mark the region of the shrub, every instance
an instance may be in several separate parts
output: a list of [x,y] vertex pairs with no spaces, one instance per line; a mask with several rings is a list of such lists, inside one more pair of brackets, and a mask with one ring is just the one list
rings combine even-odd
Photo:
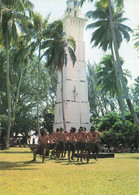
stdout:
[[[103,118],[97,125],[99,131],[102,132],[102,143],[105,144],[110,145],[117,146],[120,144],[131,146],[133,144],[137,147],[138,147],[139,137],[139,132],[138,132],[136,127],[134,123],[133,122],[131,115],[129,112],[126,112],[126,127],[123,126],[121,118],[121,115],[113,112],[113,113],[106,114]],[[138,110],[139,112],[139,109]]]

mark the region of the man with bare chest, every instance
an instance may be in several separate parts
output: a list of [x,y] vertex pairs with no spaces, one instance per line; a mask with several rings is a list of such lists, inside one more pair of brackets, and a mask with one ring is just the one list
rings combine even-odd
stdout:
[[[82,163],[83,153],[84,149],[85,151],[85,146],[87,138],[86,134],[87,136],[86,131],[85,133],[83,127],[80,127],[78,131],[79,132],[75,134],[76,143],[77,155],[77,163],[79,160],[79,156],[82,158],[80,159]],[[80,155],[79,153],[80,150]]]
[[99,150],[99,148],[98,143],[100,139],[100,135],[98,131],[97,132],[94,126],[91,126],[90,132],[87,133],[87,164],[89,161],[90,156],[91,152],[93,154],[95,159],[97,159],[98,154]]
[[71,126],[70,132],[66,133],[66,147],[68,151],[68,159],[70,162],[70,152],[72,152],[72,154],[71,159],[74,160],[75,150],[75,136],[76,128],[72,127]]

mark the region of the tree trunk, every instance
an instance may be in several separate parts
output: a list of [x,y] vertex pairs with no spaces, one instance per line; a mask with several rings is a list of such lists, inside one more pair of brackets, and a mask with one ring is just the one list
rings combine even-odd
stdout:
[[112,97],[109,102],[111,111],[112,112],[116,111],[115,110],[114,101],[113,103]]
[[104,113],[102,104],[100,99],[101,99],[100,97],[99,99],[100,95],[99,93],[98,99],[99,104],[103,118],[105,114]]
[[9,46],[8,37],[7,35],[6,44],[6,59],[7,63],[6,68],[6,79],[7,93],[8,108],[8,125],[7,129],[6,142],[6,148],[9,148],[10,132],[11,124],[11,101],[10,92],[10,88],[9,73]]
[[105,107],[105,114],[108,114],[107,103],[105,97],[105,95],[103,94],[101,95],[101,99],[104,109]]
[[2,4],[1,0],[0,1],[0,26],[2,22]]
[[41,50],[39,45],[39,47],[38,62],[38,79],[37,77],[38,82],[37,91],[37,129],[39,137],[40,135],[40,128],[39,119],[39,115],[40,109],[39,111],[40,101],[40,62]]
[[13,108],[13,117],[15,123],[15,118],[17,107],[18,100],[19,96],[20,89],[23,76],[23,70],[21,69],[20,79],[18,85],[17,89],[16,98]]
[[116,58],[117,63],[119,71],[120,78],[122,83],[124,93],[127,103],[128,106],[130,110],[134,121],[138,129],[139,129],[139,120],[134,110],[134,108],[129,97],[128,90],[126,86],[125,80],[123,75],[123,71],[121,65],[121,63],[119,55],[117,43],[116,38],[115,32],[113,24],[112,16],[111,1],[112,0],[108,0],[108,4],[110,19],[110,25],[112,36],[113,41],[114,45],[114,47]]
[[61,73],[61,94],[62,108],[62,113],[63,125],[65,131],[66,129],[66,125],[65,118],[64,105],[63,91],[63,68],[62,66]]
[[122,91],[121,84],[119,79],[117,67],[116,62],[114,56],[113,48],[112,47],[112,43],[111,45],[111,49],[113,61],[113,66],[115,71],[116,81],[117,90],[118,96],[118,101],[119,105],[122,115],[122,122],[124,127],[126,124],[125,114],[124,113],[125,109],[125,105],[122,95]]

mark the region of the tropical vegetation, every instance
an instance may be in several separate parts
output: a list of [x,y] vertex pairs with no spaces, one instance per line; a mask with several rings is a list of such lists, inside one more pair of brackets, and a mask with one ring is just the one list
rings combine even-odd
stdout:
[[[67,63],[67,56],[69,55],[74,66],[76,60],[75,51],[76,47],[75,40],[64,32],[62,21],[59,20],[52,23],[49,22],[49,13],[45,19],[38,13],[34,12],[33,4],[28,0],[0,0],[0,71],[0,142],[4,144],[4,148],[9,148],[9,137],[24,132],[27,137],[30,130],[39,131],[41,127],[46,127],[51,134],[53,129],[54,115],[54,109],[56,97],[57,73],[59,72],[61,79],[61,87],[63,90],[63,68]],[[124,59],[120,58],[119,49],[122,44],[123,39],[130,41],[130,34],[134,31],[123,23],[128,19],[124,17],[124,4],[122,0],[106,0],[96,1],[90,0],[87,2],[95,2],[95,10],[88,11],[87,16],[90,20],[90,24],[86,28],[92,31],[92,35],[90,39],[93,47],[98,47],[110,53],[103,56],[100,62],[92,64],[88,61],[88,70],[87,72],[91,122],[95,124],[98,130],[102,132],[105,144],[109,139],[113,145],[122,141],[127,144],[136,143],[135,137],[138,138],[139,132],[138,126],[139,84],[138,76],[128,91],[128,78],[131,76],[128,70],[123,70]],[[135,46],[138,52],[138,30],[134,32]],[[62,103],[63,121],[63,125],[66,130],[63,104]],[[105,128],[105,121],[109,121],[109,128]],[[81,6],[86,0],[80,0]],[[115,118],[114,123],[112,123],[112,116]],[[63,99],[63,93],[61,89],[61,96]],[[116,140],[114,137],[118,137]]]

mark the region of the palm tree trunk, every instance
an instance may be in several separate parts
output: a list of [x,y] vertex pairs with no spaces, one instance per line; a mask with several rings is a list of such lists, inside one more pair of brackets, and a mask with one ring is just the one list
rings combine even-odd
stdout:
[[100,95],[99,93],[98,100],[101,111],[103,118],[105,114],[104,115],[103,107],[101,101],[99,97],[100,97]]
[[61,75],[61,94],[62,108],[62,113],[63,125],[65,131],[66,129],[66,125],[65,118],[64,105],[63,91],[63,68],[62,66]]
[[114,101],[113,103],[112,97],[109,102],[111,111],[112,112],[116,111],[115,110]]
[[119,105],[122,115],[122,122],[124,127],[126,124],[125,114],[124,113],[125,109],[125,105],[122,95],[122,91],[121,84],[119,80],[118,72],[116,62],[114,56],[114,54],[112,44],[111,45],[111,49],[113,61],[113,66],[115,71],[116,81],[117,90],[118,96],[118,101]]
[[134,121],[138,129],[139,129],[139,120],[134,110],[134,108],[129,97],[128,90],[126,86],[125,81],[123,74],[123,69],[122,71],[121,63],[119,55],[117,43],[116,38],[115,32],[112,19],[112,13],[111,4],[111,0],[108,0],[108,4],[110,19],[110,25],[112,36],[112,38],[114,43],[114,47],[116,58],[117,63],[119,71],[120,78],[122,83],[124,93],[127,103],[128,106],[130,110]]
[[6,44],[6,59],[7,63],[6,68],[6,79],[7,93],[8,108],[8,125],[7,129],[6,142],[6,148],[9,148],[10,132],[11,124],[11,101],[10,92],[10,88],[9,73],[9,44],[8,37],[7,35]]
[[103,103],[102,102],[104,109],[105,107],[105,114],[108,114],[108,112],[106,100],[104,95],[102,93],[101,99]]
[[13,117],[15,123],[15,118],[17,107],[18,100],[19,96],[20,89],[23,76],[23,70],[21,69],[20,79],[18,85],[17,89],[16,98],[13,108]]
[[40,62],[41,50],[39,45],[39,49],[38,62],[38,76],[37,81],[38,79],[37,93],[37,128],[38,134],[40,137],[40,130],[39,117],[39,113],[40,109],[39,111],[40,101]]
[[0,25],[2,22],[2,4],[1,0],[0,1]]

